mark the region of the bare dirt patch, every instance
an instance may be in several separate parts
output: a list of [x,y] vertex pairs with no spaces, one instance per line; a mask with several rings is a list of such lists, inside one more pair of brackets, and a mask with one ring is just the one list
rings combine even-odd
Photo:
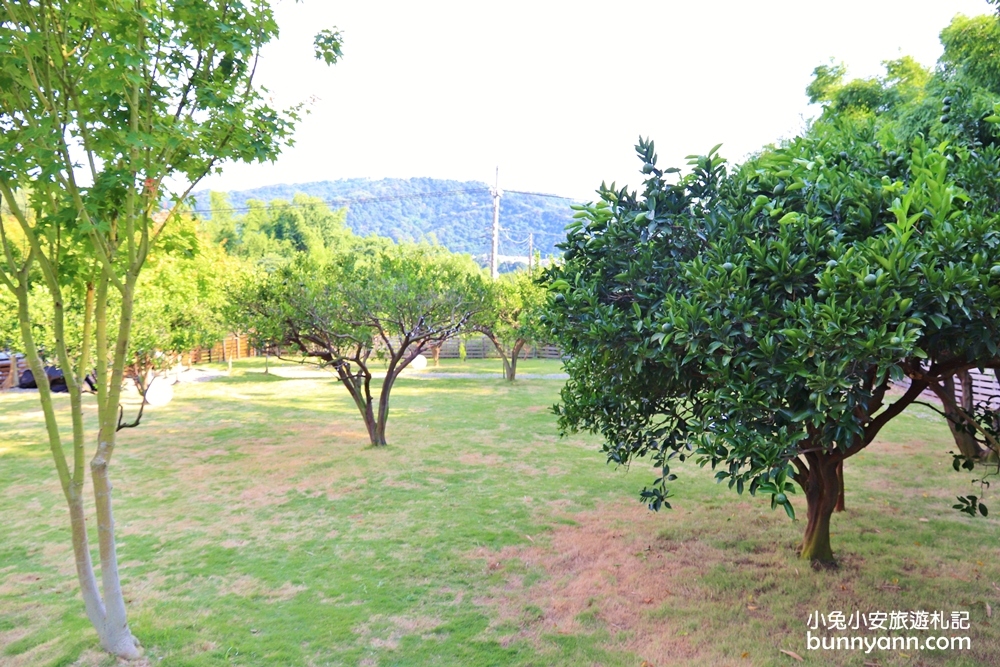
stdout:
[[[518,639],[537,641],[544,635],[588,633],[596,624],[610,632],[612,648],[627,650],[652,665],[684,665],[709,657],[699,653],[668,613],[659,610],[668,609],[671,598],[696,599],[707,595],[695,582],[698,574],[726,557],[721,551],[694,538],[674,540],[654,537],[663,529],[663,519],[640,506],[628,504],[570,515],[575,525],[560,525],[554,529],[548,544],[504,548],[499,553],[480,548],[471,555],[484,560],[487,571],[501,573],[505,582],[477,603],[495,607],[498,620],[493,627],[503,645]],[[710,664],[728,664],[722,656],[710,658]],[[513,625],[519,629],[511,635],[504,632]]]
[[401,639],[406,635],[420,634],[427,640],[427,634],[442,624],[441,620],[437,618],[416,616],[392,616],[374,615],[366,622],[353,629],[363,642],[374,648],[393,650],[397,648]]
[[243,575],[228,582],[219,587],[219,595],[230,594],[246,598],[262,596],[274,601],[287,601],[308,588],[304,586],[294,585],[288,581],[278,588],[271,587],[255,577]]
[[465,465],[487,465],[491,466],[496,465],[503,460],[500,456],[493,454],[486,455],[475,452],[473,453],[466,453],[459,456],[458,461]]

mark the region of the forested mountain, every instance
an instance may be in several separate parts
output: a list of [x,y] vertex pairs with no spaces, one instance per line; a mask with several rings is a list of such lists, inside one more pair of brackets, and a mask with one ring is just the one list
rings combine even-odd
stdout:
[[[405,179],[349,179],[297,184],[284,184],[227,193],[231,216],[240,217],[246,213],[251,200],[267,203],[276,199],[291,201],[296,192],[323,199],[332,208],[347,207],[347,225],[358,235],[376,234],[399,240],[436,240],[454,252],[468,252],[481,260],[489,253],[492,218],[492,201],[487,184],[473,181],[464,182],[429,178]],[[564,238],[564,227],[572,219],[571,200],[561,198],[504,191],[501,202],[500,256],[527,256],[528,234],[534,233],[534,248],[544,256],[560,253],[553,246]],[[211,218],[210,192],[204,190],[194,193],[196,211],[200,217]]]

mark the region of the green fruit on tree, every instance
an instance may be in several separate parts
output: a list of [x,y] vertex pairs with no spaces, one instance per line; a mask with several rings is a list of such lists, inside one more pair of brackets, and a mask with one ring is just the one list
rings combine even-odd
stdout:
[[785,190],[785,184],[779,181],[773,189],[773,194],[779,196],[783,194]]
[[817,293],[817,297],[820,299],[824,299],[828,297],[829,296],[829,292],[825,289],[820,289]]
[[778,493],[777,495],[776,493],[775,499],[776,503],[780,504],[784,504],[788,501],[786,494],[782,493]]
[[946,114],[940,117],[940,122],[943,124],[948,124],[950,121],[950,116]]
[[664,332],[670,332],[674,328],[672,323],[670,322],[666,322],[661,326],[661,330]]
[[726,271],[727,272],[731,272],[735,267],[731,262],[727,262],[722,265],[722,269]]
[[836,230],[835,229],[831,229],[826,232],[826,236],[830,238],[835,238],[837,234]]
[[890,339],[890,343],[894,345],[897,345],[901,343],[901,339],[895,336]]
[[870,288],[876,286],[877,282],[877,276],[874,274],[868,274],[863,281],[865,286]]
[[838,264],[837,260],[831,259],[826,264],[827,269],[832,269],[837,268]]
[[990,276],[993,278],[1000,278],[1000,265],[994,265],[990,270]]
[[949,106],[952,104],[953,98],[950,96],[945,96],[947,97],[943,98],[942,103]]

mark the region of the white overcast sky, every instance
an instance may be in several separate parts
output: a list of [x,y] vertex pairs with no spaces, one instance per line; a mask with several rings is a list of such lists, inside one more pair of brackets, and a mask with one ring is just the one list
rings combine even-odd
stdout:
[[[683,1],[555,2],[398,1],[284,0],[276,4],[281,37],[263,51],[258,77],[280,105],[313,100],[296,133],[296,146],[287,149],[275,164],[229,165],[198,188],[240,190],[264,185],[364,177],[430,177],[491,182],[498,166],[501,188],[536,191],[590,200],[601,181],[641,184],[633,148],[640,134],[655,139],[661,164],[683,166],[683,157],[723,143],[722,154],[735,161],[763,145],[795,134],[815,111],[804,96],[813,68],[833,58],[848,65],[850,77],[881,74],[881,61],[907,55],[933,66],[941,52],[938,35],[955,14],[978,15],[991,11],[985,0]],[[318,29],[337,25],[344,35],[344,60],[330,68],[312,59],[312,37]]]

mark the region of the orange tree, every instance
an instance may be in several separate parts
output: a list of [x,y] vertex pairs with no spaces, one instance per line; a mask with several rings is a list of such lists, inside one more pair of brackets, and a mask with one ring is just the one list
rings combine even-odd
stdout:
[[[373,446],[385,446],[391,392],[400,374],[422,352],[462,332],[472,317],[482,308],[484,275],[469,255],[455,254],[438,245],[393,242],[383,237],[355,237],[327,260],[303,254],[273,271],[261,271],[235,287],[231,297],[230,320],[239,329],[252,332],[253,340],[267,349],[298,351],[308,363],[332,369],[355,403]],[[386,371],[379,384],[376,376],[383,363]]]
[[[971,367],[1000,367],[1000,238],[995,199],[971,200],[959,179],[997,177],[1000,152],[994,144],[978,148],[929,146],[918,135],[891,156],[879,142],[870,116],[821,119],[809,132],[730,171],[715,151],[692,160],[690,174],[670,180],[677,169],[659,170],[652,141],[636,146],[647,178],[642,193],[601,186],[600,201],[580,208],[563,245],[565,262],[549,271],[548,329],[570,357],[565,364],[570,377],[557,410],[563,430],[586,429],[603,435],[608,461],[623,465],[647,455],[660,471],[655,482],[641,493],[652,509],[668,508],[674,463],[692,457],[740,493],[763,494],[795,518],[790,495],[799,487],[805,494],[807,518],[800,557],[831,563],[830,522],[842,484],[842,464],[870,444],[881,429],[932,384]],[[908,378],[910,385],[901,396],[888,392],[894,381]],[[986,513],[975,497],[967,497],[964,508]],[[955,166],[977,161],[981,170]]]
[[543,342],[544,334],[540,326],[540,317],[545,300],[545,291],[538,281],[541,271],[520,270],[500,275],[496,280],[483,282],[484,296],[482,310],[474,316],[470,328],[483,334],[492,342],[503,363],[505,380],[512,381],[516,380],[517,362],[526,344]]

